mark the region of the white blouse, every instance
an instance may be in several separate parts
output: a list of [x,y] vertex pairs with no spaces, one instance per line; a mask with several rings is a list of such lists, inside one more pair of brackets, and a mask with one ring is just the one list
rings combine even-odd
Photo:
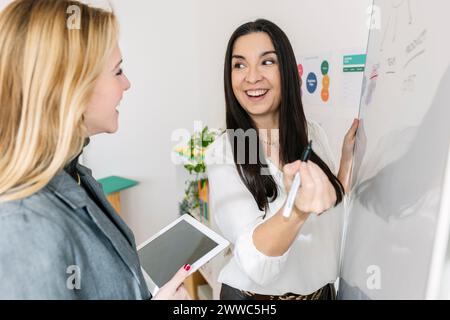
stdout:
[[[314,292],[329,283],[334,283],[338,275],[340,250],[344,211],[342,203],[338,206],[319,216],[311,214],[302,227],[296,239],[286,253],[277,257],[266,256],[255,247],[252,236],[255,228],[277,212],[283,205],[287,196],[283,183],[283,173],[275,165],[268,161],[270,171],[278,186],[279,191],[277,199],[269,205],[269,211],[263,221],[264,212],[259,210],[253,196],[242,181],[234,164],[232,149],[226,134],[222,134],[208,149],[206,153],[207,170],[210,188],[209,198],[212,215],[219,230],[233,245],[233,256],[226,266],[221,270],[218,281],[235,288],[259,294],[276,295],[291,293],[306,295]],[[313,149],[330,168],[335,173],[335,167],[332,155],[325,132],[317,123],[308,122],[309,139],[313,140]]]

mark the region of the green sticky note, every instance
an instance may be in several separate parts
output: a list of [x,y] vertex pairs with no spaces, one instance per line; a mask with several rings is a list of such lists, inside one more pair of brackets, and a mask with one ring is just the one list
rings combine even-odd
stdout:
[[357,54],[353,55],[344,55],[343,60],[343,64],[346,65],[364,65],[366,62],[366,54]]

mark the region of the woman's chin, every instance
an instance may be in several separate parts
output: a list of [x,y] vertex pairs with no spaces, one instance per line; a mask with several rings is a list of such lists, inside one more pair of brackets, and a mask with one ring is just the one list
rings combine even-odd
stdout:
[[103,131],[104,133],[113,134],[117,132],[119,128],[118,122],[114,123],[106,127],[105,128]]
[[250,116],[255,117],[259,117],[266,116],[271,113],[270,107],[266,107],[268,108],[254,108],[256,109],[251,108],[247,109],[247,113],[248,112]]
[[112,134],[116,133],[118,130],[118,126],[115,127],[110,129],[107,133]]

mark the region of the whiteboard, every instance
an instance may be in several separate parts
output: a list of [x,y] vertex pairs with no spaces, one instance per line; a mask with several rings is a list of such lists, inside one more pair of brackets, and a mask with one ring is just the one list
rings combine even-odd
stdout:
[[447,269],[443,267],[448,261],[446,254],[450,221],[449,157],[450,125],[450,44],[448,40],[450,2],[446,0],[374,0],[367,52],[367,58],[360,104],[361,127],[358,131],[353,172],[353,189],[348,201],[339,286],[339,299],[418,299],[441,298],[446,289],[440,285]]

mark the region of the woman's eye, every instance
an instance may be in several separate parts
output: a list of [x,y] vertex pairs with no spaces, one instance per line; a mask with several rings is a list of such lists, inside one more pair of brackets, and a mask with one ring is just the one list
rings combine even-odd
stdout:
[[122,75],[123,73],[123,69],[121,69],[115,74],[118,76]]
[[235,63],[234,66],[235,69],[240,69],[244,68],[244,65],[241,63]]
[[275,64],[275,61],[273,60],[265,60],[264,62],[263,60],[263,65],[271,65]]

